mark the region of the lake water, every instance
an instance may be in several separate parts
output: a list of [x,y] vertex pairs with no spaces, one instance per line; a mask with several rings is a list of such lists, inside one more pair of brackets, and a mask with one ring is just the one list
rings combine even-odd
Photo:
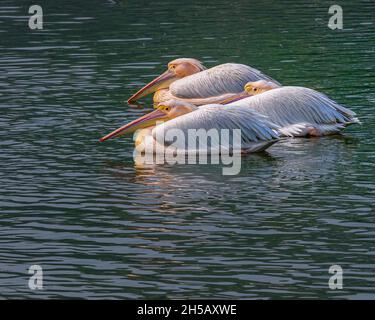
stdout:
[[[290,1],[286,4],[273,1],[209,1],[204,4],[197,2],[102,1],[96,0],[36,1],[44,8],[44,29],[32,31],[28,28],[28,8],[32,1],[2,0],[0,6],[0,184],[0,297],[5,298],[338,298],[375,298],[375,114],[375,58],[375,3],[371,1],[340,1],[344,12],[344,30],[331,30],[327,26],[331,1]],[[133,145],[131,137],[99,143],[97,138],[152,109],[151,98],[144,99],[140,108],[130,108],[124,101],[139,88],[164,70],[167,63],[177,57],[195,57],[208,67],[227,62],[245,63],[263,71],[286,85],[301,85],[319,90],[358,113],[363,125],[349,127],[342,136],[288,140],[277,143],[265,153],[243,157],[241,173],[235,176],[221,176],[221,165],[135,166],[132,155]],[[35,263],[43,268],[43,290],[30,291],[28,268]],[[329,290],[329,266],[339,264],[344,272],[343,290]]]

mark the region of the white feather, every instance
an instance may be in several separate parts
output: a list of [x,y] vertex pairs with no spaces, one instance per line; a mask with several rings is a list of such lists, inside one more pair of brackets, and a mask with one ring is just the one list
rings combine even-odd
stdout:
[[[152,132],[154,139],[161,144],[167,144],[172,141],[165,141],[165,134],[169,131],[177,129],[182,131],[186,138],[188,135],[189,129],[193,129],[197,130],[202,129],[206,130],[215,129],[221,134],[221,129],[229,129],[229,131],[236,129],[241,129],[241,144],[243,149],[252,149],[252,144],[256,143],[272,141],[279,138],[277,131],[279,127],[271,122],[265,117],[256,113],[247,107],[233,107],[225,105],[216,105],[212,104],[203,106],[194,111],[171,120],[155,127]],[[211,143],[215,145],[214,148],[219,148],[220,141],[212,141]],[[182,146],[178,146],[178,148],[185,149],[186,145]]]
[[254,111],[267,117],[272,122],[284,128],[280,132],[286,135],[301,136],[306,131],[308,126],[318,128],[317,125],[331,125],[325,129],[322,126],[322,131],[328,130],[327,132],[334,129],[332,125],[336,125],[334,130],[338,130],[352,123],[359,123],[359,121],[355,116],[354,112],[340,105],[323,94],[314,90],[302,87],[297,87],[287,86],[275,89],[244,99],[235,102],[227,105],[237,108],[240,106],[246,106]]
[[169,88],[173,96],[184,99],[204,98],[216,96],[227,93],[238,93],[243,91],[246,83],[251,81],[264,80],[272,81],[278,84],[278,82],[254,68],[242,64],[226,63],[214,67],[189,76],[176,81],[171,84]]

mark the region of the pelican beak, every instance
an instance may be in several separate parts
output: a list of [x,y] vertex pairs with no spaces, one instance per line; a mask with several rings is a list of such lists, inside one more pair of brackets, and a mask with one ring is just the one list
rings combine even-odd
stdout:
[[129,103],[133,102],[158,90],[168,88],[171,83],[178,79],[178,78],[173,71],[168,70],[153,80],[128,99],[128,103]]
[[232,96],[221,101],[219,103],[224,105],[227,104],[246,98],[251,96],[252,95],[245,91],[244,91],[242,92],[241,92]]
[[108,139],[120,136],[125,134],[132,133],[139,129],[145,128],[156,124],[156,122],[167,119],[167,114],[162,111],[158,109],[155,110],[127,124],[117,129],[112,132],[101,138],[100,139],[99,141],[102,142]]

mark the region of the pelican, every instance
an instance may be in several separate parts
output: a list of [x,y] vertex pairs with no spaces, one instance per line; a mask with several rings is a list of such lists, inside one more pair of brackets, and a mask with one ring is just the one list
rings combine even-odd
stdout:
[[[241,153],[248,153],[261,151],[266,149],[278,140],[279,135],[276,131],[280,128],[268,120],[264,116],[257,114],[252,110],[246,106],[235,106],[212,104],[199,107],[184,101],[178,100],[170,100],[159,104],[155,110],[115,130],[100,139],[101,142],[122,135],[136,132],[135,144],[140,152],[147,149],[151,144],[156,153],[165,151],[165,146],[169,145],[171,141],[165,138],[167,133],[177,129],[185,135],[186,137],[190,129],[196,130],[203,129],[207,131],[214,129],[220,131],[225,128],[230,130],[237,129],[241,129]],[[196,152],[196,150],[188,150],[185,145],[177,145],[169,151],[173,152],[182,153]],[[220,153],[220,142],[216,141],[211,141],[211,146],[209,150],[204,150],[208,153]]]
[[259,114],[266,116],[270,121],[280,126],[279,133],[286,136],[322,136],[338,133],[348,125],[361,123],[354,112],[340,105],[323,94],[314,90],[308,88],[295,86],[286,86],[282,87],[271,81],[260,80],[255,82],[250,82],[245,85],[244,91],[228,99],[225,99],[222,103],[232,107],[246,106]]
[[265,80],[279,84],[278,82],[256,69],[243,64],[229,63],[223,64],[207,69],[203,65],[200,61],[190,58],[180,58],[169,62],[167,70],[162,74],[153,80],[128,99],[129,104],[143,97],[156,92],[154,99],[154,104],[173,99],[177,99],[186,101],[196,105],[212,104],[234,95],[242,91],[245,84],[250,81]]

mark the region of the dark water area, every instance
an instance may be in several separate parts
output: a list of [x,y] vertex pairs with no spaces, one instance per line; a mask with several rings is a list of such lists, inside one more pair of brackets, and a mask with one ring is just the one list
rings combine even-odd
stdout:
[[[39,1],[44,13],[44,30],[28,29],[28,9],[32,1],[1,0],[0,6],[0,298],[7,298],[265,298],[375,298],[375,146],[374,129],[375,75],[375,1],[340,1],[344,14],[344,30],[331,30],[327,26],[331,1],[257,1],[162,2],[93,0]],[[177,57],[195,57],[208,67],[227,62],[245,63],[259,69],[286,85],[301,85],[321,91],[355,111],[363,124],[350,127],[340,136],[309,139],[289,139],[277,143],[264,153],[242,157],[240,175],[223,176],[218,165],[181,165],[137,166],[133,159],[133,142],[131,138],[116,139],[100,144],[97,138],[152,109],[151,98],[144,99],[138,108],[129,107],[125,101],[134,92],[165,69],[167,63]],[[35,263],[43,267],[44,290],[34,291],[28,288],[28,268]],[[343,290],[331,290],[328,286],[329,266],[339,264],[344,270]]]

